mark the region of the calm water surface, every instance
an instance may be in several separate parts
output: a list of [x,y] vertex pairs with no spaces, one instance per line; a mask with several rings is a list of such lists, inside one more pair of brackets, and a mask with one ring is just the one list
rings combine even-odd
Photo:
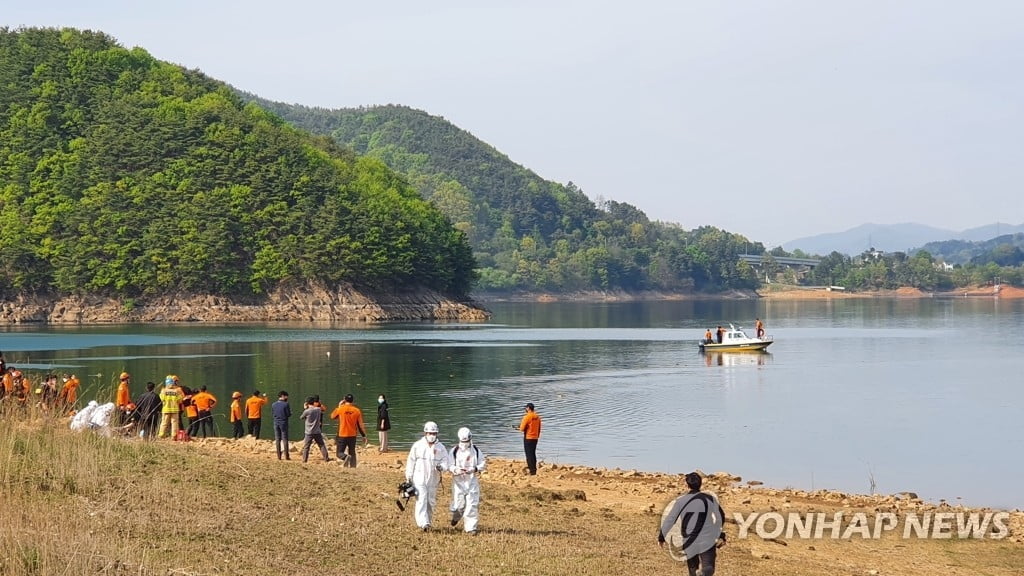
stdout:
[[[75,372],[83,382],[83,398],[111,398],[118,372],[132,372],[134,396],[148,379],[159,383],[166,373],[178,374],[186,385],[206,384],[222,402],[215,418],[223,435],[231,390],[289,391],[296,412],[306,394],[320,394],[329,406],[352,392],[372,427],[377,393],[388,394],[395,429],[391,440],[400,451],[417,438],[424,419],[437,420],[444,440],[452,440],[455,428],[467,424],[488,453],[521,458],[521,436],[508,427],[519,422],[525,402],[535,402],[544,422],[539,457],[546,461],[677,473],[691,470],[726,471],[775,486],[867,492],[914,491],[926,499],[1005,507],[1024,507],[1024,434],[1021,337],[1024,332],[1024,300],[912,300],[507,304],[490,305],[495,317],[489,324],[414,324],[367,327],[291,324],[229,326],[177,325],[65,327],[9,327],[0,332],[0,347],[10,364],[32,371]],[[706,328],[730,322],[750,327],[759,315],[776,341],[768,354],[699,355],[695,344]],[[293,438],[301,437],[299,422],[292,421]],[[264,414],[264,437],[270,428],[269,413]]]

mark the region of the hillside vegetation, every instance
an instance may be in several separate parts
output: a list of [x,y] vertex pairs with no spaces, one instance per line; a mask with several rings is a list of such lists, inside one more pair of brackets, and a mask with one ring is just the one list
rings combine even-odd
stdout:
[[377,159],[359,157],[326,139],[299,131],[257,106],[245,104],[228,86],[197,72],[159,61],[140,48],[126,50],[105,34],[73,29],[0,29],[0,295],[31,293],[91,293],[133,298],[180,292],[251,297],[285,286],[346,283],[371,289],[402,290],[424,287],[460,297],[472,289],[476,266],[467,238],[409,184]]
[[650,220],[646,214],[630,204],[611,200],[595,203],[571,182],[564,185],[547,181],[446,120],[402,105],[332,110],[277,103],[242,94],[302,129],[329,136],[358,153],[377,158],[407,177],[421,195],[439,208],[468,237],[480,269],[480,291],[514,290],[564,292],[588,290],[703,292],[757,288],[757,275],[736,257],[743,252],[763,253],[765,247],[744,237],[709,226],[687,231],[676,225]]

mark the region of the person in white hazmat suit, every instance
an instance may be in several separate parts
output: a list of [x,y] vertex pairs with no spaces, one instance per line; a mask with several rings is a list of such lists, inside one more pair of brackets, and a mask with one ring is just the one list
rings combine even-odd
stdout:
[[459,443],[450,450],[449,457],[451,464],[450,470],[454,476],[452,484],[451,525],[456,526],[460,519],[464,519],[464,532],[476,535],[477,530],[480,495],[480,486],[477,474],[486,470],[486,457],[472,441],[472,434],[469,428],[463,427],[458,430],[458,437]]
[[438,439],[439,430],[436,423],[428,420],[423,427],[424,436],[412,445],[407,459],[405,473],[406,480],[414,485],[418,493],[416,500],[414,516],[417,526],[425,531],[430,530],[433,511],[436,506],[437,492],[442,472],[450,468],[448,453],[445,447]]

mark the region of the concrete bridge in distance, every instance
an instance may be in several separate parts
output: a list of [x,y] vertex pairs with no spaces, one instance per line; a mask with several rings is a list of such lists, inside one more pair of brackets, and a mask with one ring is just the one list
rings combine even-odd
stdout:
[[790,257],[778,257],[767,255],[739,254],[740,260],[746,262],[752,266],[759,267],[763,264],[763,258],[766,256],[770,258],[777,264],[787,267],[806,271],[814,268],[821,263],[819,259],[796,258]]

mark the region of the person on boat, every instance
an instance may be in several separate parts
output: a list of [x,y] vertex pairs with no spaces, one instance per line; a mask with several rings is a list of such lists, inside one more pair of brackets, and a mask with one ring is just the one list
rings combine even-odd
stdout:
[[763,339],[765,333],[764,326],[763,322],[758,318],[756,318],[756,335],[758,339]]
[[709,327],[706,331],[704,338],[704,342],[705,344],[709,344],[713,342],[712,332],[711,331]]
[[716,342],[720,344],[723,342],[723,338],[725,330],[724,329],[720,324],[717,328],[716,333]]

